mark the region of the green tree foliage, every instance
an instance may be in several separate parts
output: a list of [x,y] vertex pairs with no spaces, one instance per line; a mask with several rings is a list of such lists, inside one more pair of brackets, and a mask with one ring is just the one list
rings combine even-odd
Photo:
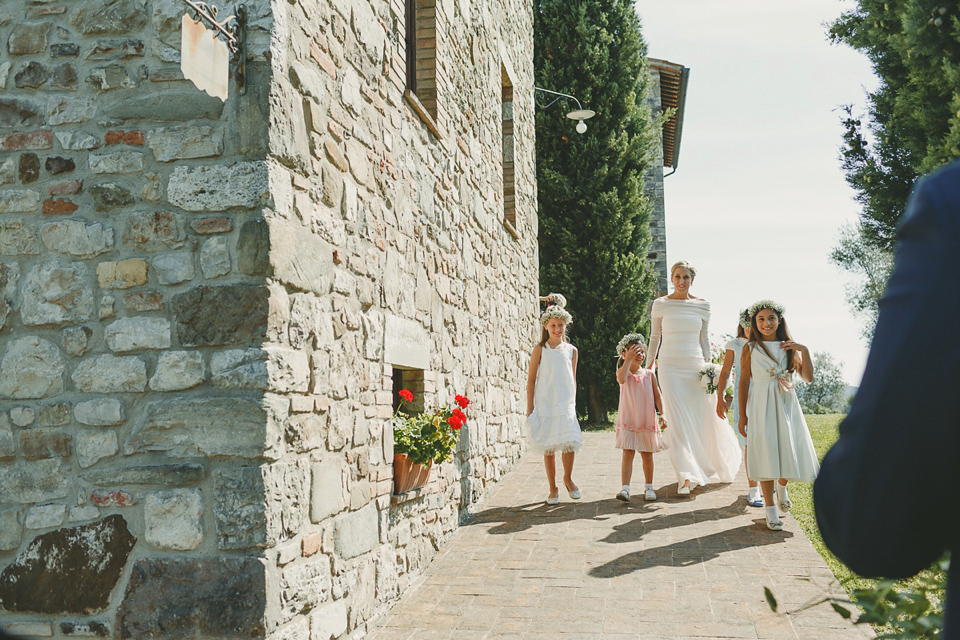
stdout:
[[864,322],[861,328],[861,335],[869,341],[872,337],[878,314],[878,301],[882,297],[893,266],[893,253],[868,241],[856,226],[849,225],[842,228],[837,246],[830,253],[830,260],[859,278],[846,286],[847,301],[856,315],[862,318]]
[[841,372],[842,363],[837,362],[832,355],[826,352],[815,352],[813,356],[814,372],[814,380],[809,383],[799,383],[796,388],[798,398],[804,412],[817,414],[824,413],[833,413],[842,411],[846,405],[846,386]]
[[570,336],[579,349],[579,398],[586,401],[590,422],[606,421],[607,411],[615,406],[618,390],[615,378],[614,347],[623,334],[645,329],[644,319],[655,280],[645,261],[650,241],[649,218],[652,206],[643,192],[644,172],[652,166],[659,143],[659,128],[645,102],[650,85],[639,18],[629,0],[539,0],[534,4],[535,76],[537,86],[576,96],[584,106],[597,112],[585,134],[577,134],[564,112],[577,107],[572,102],[536,112],[536,146],[539,212],[540,290],[563,292],[574,320]]
[[[859,258],[876,251],[889,257],[893,250],[895,230],[916,179],[960,155],[960,5],[942,0],[858,0],[857,6],[830,25],[829,36],[834,43],[844,43],[868,56],[880,81],[878,89],[869,95],[867,116],[857,116],[848,106],[843,121],[845,132],[840,155],[848,183],[855,189],[861,208],[859,223],[853,232],[845,231],[832,257],[837,264],[865,278],[849,298],[854,309],[875,317],[876,303],[884,290]],[[872,336],[872,321],[866,330]]]

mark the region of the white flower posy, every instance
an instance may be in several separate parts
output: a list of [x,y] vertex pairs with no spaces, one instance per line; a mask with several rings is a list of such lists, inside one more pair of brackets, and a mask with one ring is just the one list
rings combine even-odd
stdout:
[[716,392],[718,388],[717,384],[721,371],[721,367],[717,364],[708,362],[701,367],[698,375],[704,387],[706,394],[710,395]]

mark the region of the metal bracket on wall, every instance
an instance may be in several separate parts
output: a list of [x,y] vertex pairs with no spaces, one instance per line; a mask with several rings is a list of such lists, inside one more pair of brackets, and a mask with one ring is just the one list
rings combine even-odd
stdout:
[[[195,13],[194,19],[198,21],[202,20],[217,31],[218,35],[223,36],[236,62],[236,68],[234,72],[234,78],[237,84],[237,91],[239,95],[244,95],[246,91],[246,40],[247,14],[245,4],[240,4],[235,9],[233,14],[222,20],[218,19],[219,8],[214,5],[198,0],[183,0]],[[228,26],[232,20],[234,25]]]

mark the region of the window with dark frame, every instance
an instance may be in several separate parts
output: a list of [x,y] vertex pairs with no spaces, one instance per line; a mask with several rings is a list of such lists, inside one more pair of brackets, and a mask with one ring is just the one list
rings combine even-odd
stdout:
[[[422,370],[393,367],[392,372],[393,407],[394,413],[399,409],[408,414],[414,414],[424,411],[424,376]],[[403,389],[411,392],[413,396],[413,401],[401,404],[399,393]]]
[[406,89],[414,99],[413,103],[418,112],[430,119],[431,129],[436,127],[438,99],[437,84],[437,37],[436,0],[405,0],[406,56]]
[[517,236],[515,196],[514,150],[513,103],[513,86],[505,68],[502,67],[501,115],[502,119],[502,154],[504,225],[513,235]]

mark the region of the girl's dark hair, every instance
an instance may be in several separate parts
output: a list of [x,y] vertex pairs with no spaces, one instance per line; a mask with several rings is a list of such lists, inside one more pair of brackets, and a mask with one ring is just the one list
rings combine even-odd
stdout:
[[[763,343],[761,334],[756,323],[756,317],[762,309],[751,318],[751,334],[749,341],[752,350],[759,346],[772,360],[776,361]],[[787,357],[787,371],[791,373],[797,370],[800,364],[800,355],[795,349],[786,349]],[[776,333],[776,339],[781,342],[792,339],[787,327],[786,321],[784,317],[778,314],[779,322]]]
[[746,333],[744,327],[738,323],[737,328],[737,333],[736,337],[739,338],[746,338]]

